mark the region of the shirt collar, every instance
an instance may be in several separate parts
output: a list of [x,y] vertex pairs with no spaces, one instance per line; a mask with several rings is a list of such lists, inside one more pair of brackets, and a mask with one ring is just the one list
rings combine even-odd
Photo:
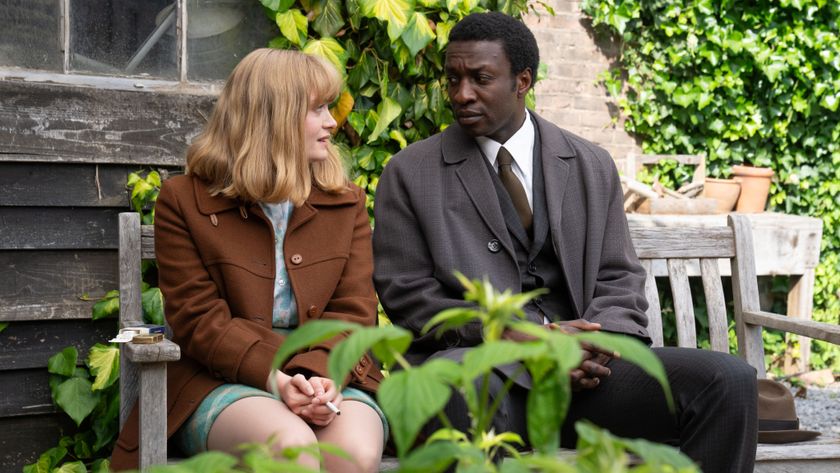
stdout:
[[485,136],[476,137],[476,141],[489,162],[497,169],[496,158],[499,149],[503,146],[510,152],[516,164],[525,176],[531,177],[533,168],[533,151],[535,139],[535,130],[528,110],[526,109],[524,122],[517,132],[513,135],[503,144],[496,141]]

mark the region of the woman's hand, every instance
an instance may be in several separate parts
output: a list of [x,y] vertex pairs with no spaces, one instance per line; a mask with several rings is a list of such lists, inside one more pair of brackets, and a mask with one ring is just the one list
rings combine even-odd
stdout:
[[[292,412],[299,416],[306,407],[310,405],[315,394],[315,389],[307,379],[301,374],[290,376],[278,370],[275,379],[277,392],[281,399]],[[271,388],[272,381],[270,378],[268,384]]]
[[326,404],[330,402],[337,407],[340,407],[342,397],[332,379],[313,376],[308,381],[314,391],[310,404],[303,408],[299,415],[301,418],[314,425],[321,426],[325,426],[332,422],[336,415]]

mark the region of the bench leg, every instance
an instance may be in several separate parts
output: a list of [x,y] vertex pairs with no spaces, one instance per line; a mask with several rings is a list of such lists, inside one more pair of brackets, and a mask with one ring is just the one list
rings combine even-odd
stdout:
[[166,463],[167,457],[166,380],[166,362],[142,364],[140,368],[140,452],[139,464],[141,472],[153,465],[161,465]]

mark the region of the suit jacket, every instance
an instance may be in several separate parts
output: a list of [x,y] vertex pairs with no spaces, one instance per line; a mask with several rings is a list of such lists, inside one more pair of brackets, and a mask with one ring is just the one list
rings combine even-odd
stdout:
[[[275,273],[275,238],[273,227],[258,204],[245,204],[220,196],[211,196],[204,182],[193,176],[179,176],[165,182],[156,204],[155,243],[160,285],[165,301],[165,313],[176,343],[182,348],[182,360],[168,365],[167,402],[167,428],[170,436],[179,428],[211,390],[223,383],[239,383],[265,390],[273,357],[286,337],[272,331]],[[377,324],[377,303],[372,282],[372,257],[369,220],[363,191],[355,186],[339,195],[325,193],[313,186],[309,199],[293,210],[284,241],[284,254],[290,282],[295,296],[300,324],[319,319],[338,319],[366,325]],[[287,373],[301,372],[326,377],[329,350],[339,339],[332,339],[295,355],[282,368]],[[122,429],[111,464],[114,470],[137,467],[137,407]],[[365,355],[354,368],[350,382],[362,390],[375,391],[382,375],[369,356]]]
[[[481,327],[475,322],[439,337],[434,333],[419,335],[422,328],[437,312],[455,306],[468,305],[462,299],[463,289],[453,274],[456,269],[470,278],[487,277],[496,289],[522,289],[512,243],[489,172],[477,144],[456,122],[439,134],[409,146],[393,157],[381,175],[376,192],[374,244],[375,263],[374,280],[381,303],[392,322],[412,330],[417,337],[410,350],[411,362],[419,362],[436,352],[475,345],[482,341]],[[568,284],[575,317],[602,324],[602,330],[633,335],[648,342],[644,274],[633,249],[623,208],[623,196],[615,164],[605,150],[567,131],[561,129],[531,112],[536,120],[542,162],[551,241]]]

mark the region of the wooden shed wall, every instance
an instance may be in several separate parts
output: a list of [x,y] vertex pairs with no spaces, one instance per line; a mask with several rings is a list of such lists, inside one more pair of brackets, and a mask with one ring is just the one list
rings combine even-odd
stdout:
[[48,386],[47,359],[68,344],[76,346],[84,359],[91,344],[107,341],[116,331],[116,321],[90,321],[92,302],[80,299],[85,293],[94,299],[117,286],[117,214],[130,206],[125,184],[128,173],[152,167],[164,171],[176,171],[181,167],[186,146],[199,132],[211,110],[216,96],[193,92],[109,89],[96,87],[27,82],[22,80],[0,80],[0,321],[10,324],[0,335],[0,472],[18,472],[45,450],[56,445],[61,432],[72,427],[72,421],[52,405]]

